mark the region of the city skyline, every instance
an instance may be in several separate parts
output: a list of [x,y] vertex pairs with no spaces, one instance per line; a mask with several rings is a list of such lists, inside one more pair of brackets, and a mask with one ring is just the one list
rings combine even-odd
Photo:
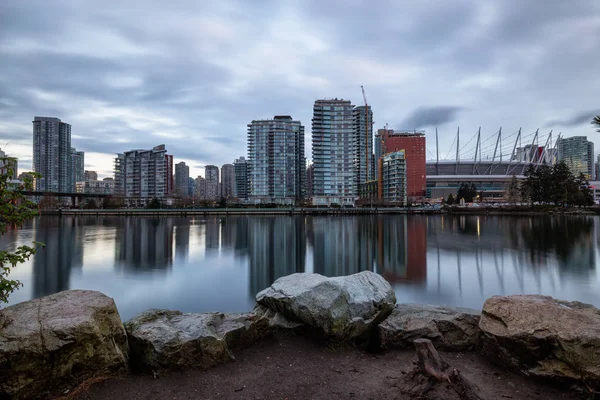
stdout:
[[[537,1],[503,2],[460,2],[432,8],[419,4],[382,4],[374,8],[368,1],[356,1],[341,8],[335,2],[317,7],[315,2],[250,4],[232,1],[204,6],[179,3],[170,8],[146,7],[143,16],[127,5],[109,1],[101,6],[67,0],[51,8],[6,0],[0,30],[0,93],[0,137],[6,153],[18,158],[21,170],[30,170],[32,159],[29,121],[33,115],[56,116],[72,124],[75,148],[86,153],[86,169],[97,170],[101,178],[110,176],[113,155],[134,148],[149,148],[164,141],[177,159],[191,166],[190,176],[197,176],[205,165],[223,165],[244,154],[246,121],[277,115],[291,115],[309,127],[313,100],[336,95],[362,105],[361,84],[374,110],[375,130],[388,124],[391,129],[425,129],[429,137],[435,126],[439,127],[441,147],[450,147],[457,124],[465,132],[475,132],[481,124],[486,133],[502,127],[507,131],[545,129],[563,133],[563,137],[586,135],[593,140],[592,115],[598,112],[595,95],[600,87],[594,71],[599,43],[595,41],[600,4],[591,0],[574,3],[551,2],[541,10]],[[311,132],[307,132],[305,152],[309,156]],[[161,30],[148,22],[161,16]],[[358,30],[355,21],[365,21]]]

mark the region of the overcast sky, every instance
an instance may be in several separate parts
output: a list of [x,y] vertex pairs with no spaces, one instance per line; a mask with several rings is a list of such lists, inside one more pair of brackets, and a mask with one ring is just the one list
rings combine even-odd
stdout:
[[428,148],[435,152],[435,126],[439,129],[441,158],[447,154],[459,125],[465,145],[480,126],[485,139],[502,127],[506,137],[522,127],[525,135],[540,127],[540,132],[562,132],[564,136],[585,135],[594,142],[598,136],[590,124],[592,116],[600,112],[600,0],[466,0],[372,1],[346,0],[251,1],[1,0],[0,4],[0,147],[20,159],[20,170],[30,169],[32,154],[32,120],[34,116],[55,116],[72,125],[72,145],[86,152],[86,169],[97,170],[101,176],[111,176],[114,153],[165,143],[176,162],[187,161],[193,177],[203,173],[202,165],[227,163],[246,153],[246,126],[250,121],[285,114],[301,120],[306,127],[307,155],[310,159],[310,130],[313,100],[332,97],[348,99],[359,105],[363,103],[360,85],[364,85],[377,128],[383,127],[427,130]]

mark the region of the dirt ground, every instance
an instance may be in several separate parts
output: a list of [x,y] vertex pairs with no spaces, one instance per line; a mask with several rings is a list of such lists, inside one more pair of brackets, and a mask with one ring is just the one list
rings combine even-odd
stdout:
[[[398,385],[404,374],[411,370],[416,359],[415,351],[390,351],[374,355],[357,349],[332,349],[317,344],[302,337],[289,336],[263,342],[238,354],[235,361],[206,371],[185,371],[156,377],[144,375],[132,375],[120,378],[113,378],[96,384],[81,392],[75,398],[79,400],[107,399],[257,399],[410,399],[407,395],[400,393]],[[483,399],[498,400],[515,399],[538,400],[555,399],[586,399],[582,394],[534,382],[518,375],[505,372],[492,366],[475,353],[440,353],[443,359],[477,385],[480,390],[479,394]]]

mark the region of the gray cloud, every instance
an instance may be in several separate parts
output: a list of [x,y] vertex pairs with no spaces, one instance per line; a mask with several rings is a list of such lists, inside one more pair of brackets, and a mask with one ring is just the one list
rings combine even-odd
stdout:
[[[459,125],[466,131],[474,131],[480,126],[493,126],[490,135],[501,125],[506,131],[533,130],[545,123],[563,127],[563,135],[592,135],[595,129],[586,123],[600,91],[596,68],[600,60],[600,3],[596,0],[567,1],[547,0],[541,8],[538,0],[410,2],[355,0],[280,2],[274,0],[213,2],[179,1],[168,6],[139,1],[95,0],[65,0],[48,7],[44,0],[3,0],[0,13],[0,143],[9,141],[21,159],[31,159],[31,121],[34,115],[56,116],[72,124],[73,145],[83,151],[106,154],[105,161],[117,152],[164,143],[175,158],[189,160],[195,177],[204,164],[220,165],[246,154],[246,126],[249,121],[284,114],[301,120],[306,128],[306,155],[311,158],[310,123],[314,99],[340,96],[361,105],[360,84],[365,86],[378,128],[390,123],[403,122],[398,128],[440,128],[440,146],[450,146],[456,129],[444,125]],[[86,168],[110,171],[111,165],[91,159]]]
[[448,123],[456,121],[458,112],[461,111],[462,107],[452,106],[439,106],[435,107],[420,107],[413,111],[402,123],[402,127],[408,129],[416,129],[428,127],[433,127],[447,124]]
[[551,127],[556,125],[566,127],[575,127],[584,124],[590,124],[595,116],[600,115],[600,110],[590,111],[582,112],[568,118],[564,119],[557,119],[549,121],[545,126]]

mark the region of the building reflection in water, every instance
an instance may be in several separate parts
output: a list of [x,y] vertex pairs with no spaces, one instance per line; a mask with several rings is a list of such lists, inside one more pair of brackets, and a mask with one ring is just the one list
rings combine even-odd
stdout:
[[216,216],[211,216],[206,219],[204,223],[205,225],[205,244],[206,254],[209,255],[218,253],[220,244],[220,240],[221,218]]
[[174,221],[172,218],[160,218],[126,217],[123,224],[119,224],[116,232],[115,255],[116,265],[127,270],[137,271],[148,270],[163,270],[172,267],[173,253]]
[[298,272],[304,272],[306,260],[306,239],[304,217],[276,217],[253,217],[252,222],[247,225],[248,250],[250,282],[250,294],[253,298],[260,291],[271,285],[275,280],[283,276]]
[[176,218],[173,219],[175,238],[175,257],[181,260],[186,260],[189,254],[190,228],[191,220],[186,218]]
[[42,243],[46,246],[38,250],[33,257],[33,297],[36,298],[69,289],[70,274],[73,268],[81,268],[83,261],[83,256],[84,220],[66,216],[65,217],[37,218],[33,221],[33,228],[35,232],[34,240]]
[[371,270],[380,273],[390,282],[402,282],[421,283],[427,280],[427,248],[425,220],[419,217],[396,216],[392,219],[387,216],[363,216],[348,218],[331,217],[313,218],[310,226],[309,241],[313,248],[314,272],[329,276],[347,275],[366,270]]

